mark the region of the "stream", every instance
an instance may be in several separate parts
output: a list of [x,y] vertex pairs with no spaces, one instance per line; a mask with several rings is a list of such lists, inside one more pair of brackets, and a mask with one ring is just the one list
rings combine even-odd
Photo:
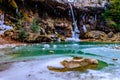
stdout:
[[[9,47],[8,47],[1,49],[0,54],[0,61],[1,65],[8,64],[9,62],[9,65],[5,65],[8,67],[6,69],[2,70],[0,70],[0,80],[119,80],[120,78],[120,48],[120,44],[110,43],[104,43],[98,42],[100,43],[94,42],[58,42],[56,43],[52,43],[46,44],[48,43],[38,44],[31,44],[23,46]],[[88,69],[88,70],[84,72],[79,71],[75,71],[57,72],[48,70],[47,66],[52,66],[61,67],[60,63],[59,62],[65,59],[74,57],[77,56],[88,58],[93,58],[98,60],[99,62],[99,64],[97,68],[95,69]]]

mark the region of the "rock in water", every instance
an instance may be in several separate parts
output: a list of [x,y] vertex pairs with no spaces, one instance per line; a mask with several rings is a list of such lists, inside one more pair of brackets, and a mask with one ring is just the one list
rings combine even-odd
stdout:
[[88,69],[95,69],[96,68],[98,64],[98,60],[90,58],[74,57],[73,59],[68,59],[67,61],[67,59],[60,62],[63,67],[64,65],[64,68],[59,68],[52,66],[48,66],[48,69],[51,70],[60,72],[71,71],[86,71]]
[[61,64],[66,68],[75,68],[89,65],[97,65],[98,63],[99,62],[95,59],[87,58],[81,58],[77,59],[73,58],[73,59],[68,61],[66,60],[62,61]]

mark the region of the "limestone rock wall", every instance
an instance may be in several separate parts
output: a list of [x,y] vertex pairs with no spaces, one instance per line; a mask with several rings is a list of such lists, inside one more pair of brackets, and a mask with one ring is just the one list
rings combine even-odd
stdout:
[[[83,38],[86,32],[88,32],[92,30],[103,30],[103,32],[106,26],[101,15],[104,11],[104,6],[107,1],[108,0],[12,0],[18,6],[16,6],[9,2],[11,1],[3,1],[0,6],[3,11],[5,14],[5,22],[11,22],[10,21],[14,24],[14,29],[17,29],[15,36],[14,36],[16,40],[19,36],[20,36],[23,38],[26,36],[27,36],[25,40],[31,41],[33,42],[37,41],[38,42],[40,41],[38,40],[45,41],[41,39],[41,35],[46,35],[44,36],[45,38],[47,34],[48,36],[46,37],[50,39],[48,40],[53,40],[52,36],[61,37],[61,35],[64,40],[63,36],[66,37],[71,37],[72,35],[72,33],[71,33],[74,28],[73,26],[72,15],[71,17],[70,7],[68,1],[70,1],[71,6],[72,6],[75,17],[75,20],[78,26],[78,28],[80,31],[80,37],[82,37]],[[35,29],[35,26],[38,26],[37,33],[33,30],[33,26]],[[87,31],[85,32],[83,25],[85,25]],[[22,28],[25,30],[22,31],[19,31],[18,32],[18,28],[19,30]],[[18,34],[20,33],[19,32],[22,32],[22,36]],[[36,19],[35,25],[34,23],[34,19]],[[35,36],[36,34],[37,36],[37,37]],[[33,36],[34,38],[34,39],[32,38]],[[23,32],[24,31],[25,33],[23,33]],[[12,23],[8,23],[10,24]],[[109,30],[108,28],[107,30]]]

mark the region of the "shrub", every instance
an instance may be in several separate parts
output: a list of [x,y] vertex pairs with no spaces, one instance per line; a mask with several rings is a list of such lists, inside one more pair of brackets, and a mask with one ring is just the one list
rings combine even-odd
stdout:
[[19,39],[22,41],[24,41],[27,36],[27,35],[24,29],[22,27],[20,30]]
[[107,25],[112,28],[113,28],[117,26],[116,22],[111,20],[112,19],[107,19]]
[[40,28],[38,24],[36,19],[34,18],[32,23],[32,27],[31,27],[33,32],[37,33],[38,32],[40,31]]
[[117,31],[120,31],[120,0],[110,0],[111,2],[110,1],[111,5],[110,4],[109,9],[104,12],[103,15],[103,16],[106,21],[108,25],[109,26],[113,28]]

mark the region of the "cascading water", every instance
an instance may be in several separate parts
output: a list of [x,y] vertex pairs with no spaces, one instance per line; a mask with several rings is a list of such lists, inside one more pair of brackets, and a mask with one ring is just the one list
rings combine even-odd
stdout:
[[95,22],[97,19],[97,14],[95,14]]
[[1,15],[0,25],[3,25],[4,23],[4,14]]
[[84,25],[83,23],[83,30],[85,34],[87,31],[85,21],[85,15],[82,16],[83,21]]
[[19,12],[17,7],[16,12],[17,14]]
[[86,25],[83,25],[83,30],[85,34],[87,32]]
[[80,31],[79,30],[76,22],[74,13],[71,3],[69,3],[71,15],[72,16],[73,26],[72,34],[72,38],[67,38],[66,41],[81,41],[79,39],[80,33],[79,35]]
[[0,29],[0,34],[5,34],[3,33],[8,30],[12,30],[14,29],[10,26],[5,25],[4,22],[4,14],[1,14],[0,17],[0,27],[1,31]]

